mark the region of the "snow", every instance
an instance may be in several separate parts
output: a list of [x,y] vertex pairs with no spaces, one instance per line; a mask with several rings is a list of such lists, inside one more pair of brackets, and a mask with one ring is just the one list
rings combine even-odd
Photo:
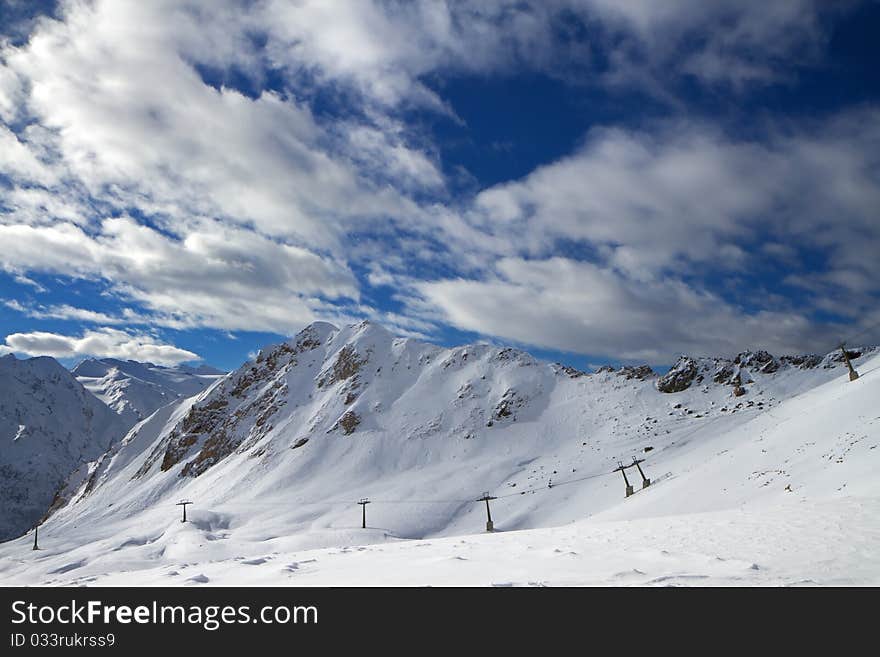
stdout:
[[0,539],[21,535],[45,514],[56,492],[69,474],[83,462],[98,458],[125,430],[125,426],[115,414],[86,391],[67,370],[52,358],[43,357],[20,360],[11,355],[0,359]]
[[155,412],[160,407],[197,394],[217,381],[225,373],[205,365],[194,368],[183,365],[169,367],[146,363],[106,358],[102,359],[86,359],[73,368],[72,372],[80,383],[123,418],[128,428]]
[[[854,361],[862,376],[850,383],[843,366],[829,358],[810,370],[785,364],[772,374],[741,366],[744,396],[734,398],[731,385],[714,383],[711,375],[676,394],[657,391],[657,378],[631,379],[613,372],[574,376],[519,351],[483,345],[447,349],[395,337],[372,323],[343,328],[320,324],[263,354],[196,397],[164,407],[140,423],[101,459],[70,480],[65,496],[69,501],[40,527],[41,551],[31,552],[28,537],[0,544],[0,582],[11,584],[258,585],[666,585],[670,584],[875,585],[880,581],[880,489],[876,479],[880,439],[880,356],[870,354]],[[639,456],[652,485],[641,490],[637,471],[626,471],[638,492],[626,499],[616,464]],[[484,490],[500,498],[491,502],[496,533],[485,534],[485,505],[474,501]],[[338,421],[350,411],[360,422],[347,434]],[[362,497],[369,497],[366,529],[360,528]],[[177,500],[194,500],[182,524]]]

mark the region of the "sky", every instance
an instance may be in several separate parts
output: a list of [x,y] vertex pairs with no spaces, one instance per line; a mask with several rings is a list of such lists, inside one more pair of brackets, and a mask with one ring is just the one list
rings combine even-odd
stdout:
[[828,352],[841,340],[880,344],[880,55],[878,2],[642,0],[447,1],[309,0],[0,0],[0,354],[50,355],[70,364],[87,357],[116,357],[166,364],[204,361],[227,370],[317,319],[343,325],[369,318],[398,334],[450,346],[479,340],[514,345],[582,369],[608,362],[670,364],[680,354],[727,355],[761,347],[775,353]]

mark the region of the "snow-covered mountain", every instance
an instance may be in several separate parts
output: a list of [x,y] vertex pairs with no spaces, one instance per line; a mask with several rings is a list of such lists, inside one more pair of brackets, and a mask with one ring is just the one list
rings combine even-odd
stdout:
[[[853,495],[880,495],[875,479],[880,425],[868,401],[878,390],[880,358],[872,347],[850,352],[864,376],[850,384],[839,356],[775,358],[764,352],[746,352],[733,359],[684,357],[662,378],[646,367],[604,368],[593,374],[541,362],[516,349],[477,345],[448,349],[392,335],[379,326],[366,322],[341,329],[325,323],[314,323],[289,341],[270,347],[197,397],[164,407],[139,424],[99,460],[79,469],[59,496],[60,505],[41,530],[47,553],[38,566],[16,562],[0,568],[0,577],[20,582],[112,582],[120,570],[144,569],[143,582],[209,581],[202,571],[210,561],[221,582],[246,582],[246,569],[267,563],[264,573],[294,583],[298,567],[279,570],[281,556],[307,550],[371,544],[478,533],[485,527],[485,507],[473,501],[485,491],[494,497],[495,528],[502,531],[554,527],[592,517],[614,519],[751,509],[798,499],[812,504]],[[618,466],[638,456],[652,485],[627,500]],[[179,523],[177,500],[192,500],[188,524]],[[361,529],[359,499],[369,497],[367,529]],[[0,557],[19,553],[22,540],[0,546]],[[638,491],[640,475],[630,468],[628,475]]]
[[121,416],[129,428],[161,407],[177,400],[197,394],[212,384],[226,373],[209,366],[190,367],[185,365],[169,367],[127,360],[107,358],[83,360],[71,371],[86,388]]
[[104,404],[83,388],[69,371],[52,358],[44,357],[19,360],[10,354],[0,358],[0,539],[8,539],[22,534],[44,515],[55,494],[71,472],[81,464],[98,458],[109,448],[113,440],[123,437],[126,429],[124,422]]

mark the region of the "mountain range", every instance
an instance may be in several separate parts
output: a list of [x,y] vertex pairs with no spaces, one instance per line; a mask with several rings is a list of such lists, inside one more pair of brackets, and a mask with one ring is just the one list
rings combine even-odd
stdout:
[[[832,417],[834,390],[867,391],[865,380],[848,388],[842,355],[776,357],[762,351],[744,352],[733,358],[682,358],[662,377],[646,366],[603,367],[593,373],[540,361],[522,350],[481,344],[447,348],[396,336],[370,322],[341,328],[318,321],[287,341],[267,347],[240,368],[222,377],[214,372],[192,373],[213,383],[197,394],[160,407],[94,460],[83,459],[56,496],[53,511],[40,532],[58,553],[36,570],[10,565],[6,576],[50,583],[107,580],[126,563],[149,571],[150,583],[175,581],[185,560],[193,577],[203,561],[236,563],[246,556],[462,535],[482,531],[486,512],[477,497],[496,497],[504,515],[496,517],[496,528],[506,531],[550,527],[617,512],[625,499],[619,466],[640,457],[651,486],[644,493],[655,502],[647,514],[726,509],[789,499],[793,486],[819,499],[870,488],[870,480],[852,477],[876,461],[872,428],[860,437],[871,411],[837,420],[841,430],[818,436],[786,433],[777,440],[791,451],[755,457],[772,424],[794,419],[812,391],[829,390],[820,405]],[[75,368],[79,378],[113,403],[112,386],[96,385],[121,367],[106,363]],[[876,347],[850,350],[855,365],[878,362]],[[707,472],[721,472],[711,490],[686,488],[695,477],[705,486]],[[192,501],[190,523],[178,523],[179,500]],[[836,455],[849,462],[852,450],[865,451],[861,465],[840,467]],[[358,502],[368,497],[370,520],[362,530]],[[626,472],[638,489],[640,475],[631,468]],[[0,548],[0,554],[16,550],[15,540]],[[731,463],[724,454],[738,452],[745,456]]]
[[132,361],[107,358],[83,360],[70,371],[80,383],[123,418],[129,427],[150,415],[160,407],[181,399],[196,394],[212,384],[225,373],[207,365],[192,367],[181,365],[170,367]]

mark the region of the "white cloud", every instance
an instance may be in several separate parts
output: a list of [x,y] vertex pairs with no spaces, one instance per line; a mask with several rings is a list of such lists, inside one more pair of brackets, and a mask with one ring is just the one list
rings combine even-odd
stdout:
[[825,42],[824,15],[846,9],[811,0],[796,0],[763,4],[742,0],[707,2],[700,0],[669,0],[662,2],[647,0],[588,0],[579,4],[582,11],[598,14],[609,34],[617,37],[609,55],[614,65],[608,74],[611,82],[630,84],[645,79],[645,73],[662,77],[674,73],[693,76],[706,83],[722,83],[741,88],[746,85],[767,83],[789,75],[796,68],[812,62]]
[[[252,15],[267,27],[269,52],[274,64],[293,72],[307,71],[322,80],[346,84],[380,105],[415,103],[444,108],[444,102],[421,81],[427,75],[438,72],[485,74],[527,68],[554,75],[614,85],[650,84],[660,89],[660,80],[678,76],[693,76],[705,82],[741,86],[768,82],[809,61],[823,42],[823,14],[833,10],[813,0],[774,3],[771,8],[742,0],[689,0],[620,2],[616,0],[546,0],[542,2],[522,2],[518,0],[482,0],[447,2],[432,0],[392,3],[346,0],[338,2],[270,0]],[[587,26],[587,43],[561,37],[578,21]],[[593,52],[601,49],[609,68],[597,72],[593,67]]]
[[441,177],[428,156],[408,144],[401,134],[390,137],[391,119],[379,117],[340,129],[319,123],[300,99],[267,91],[252,99],[230,88],[216,89],[204,83],[195,65],[226,71],[234,67],[257,79],[265,73],[249,35],[269,28],[237,3],[142,2],[116,0],[91,3],[66,2],[62,21],[43,20],[24,47],[3,50],[4,77],[27,81],[12,103],[45,129],[28,141],[12,141],[0,163],[0,172],[32,172],[31,179],[48,185],[47,173],[38,181],[33,150],[51,151],[56,157],[65,188],[77,184],[111,208],[140,207],[178,229],[194,216],[206,215],[256,227],[270,235],[291,238],[322,248],[338,247],[345,231],[369,216],[410,216],[416,207],[392,186],[372,182],[375,170],[404,174],[409,186],[438,186]]
[[[451,204],[438,151],[417,128],[405,124],[403,110],[417,106],[455,114],[424,80],[455,74],[487,75],[532,70],[581,82],[662,91],[683,77],[741,88],[786,76],[823,41],[823,8],[807,0],[760,6],[743,0],[650,2],[493,0],[476,2],[290,2],[67,0],[57,20],[40,20],[22,46],[0,45],[0,177],[12,180],[0,203],[0,267],[24,282],[31,271],[100,281],[129,308],[116,316],[70,305],[29,308],[46,316],[108,325],[118,323],[286,332],[318,317],[377,313],[364,305],[354,270],[362,266],[372,284],[396,287],[411,315],[379,314],[401,330],[422,334],[438,321],[543,346],[578,350],[588,339],[617,354],[616,335],[632,357],[663,352],[664,333],[626,332],[596,320],[596,299],[604,299],[626,325],[667,321],[671,307],[690,319],[712,312],[729,320],[726,338],[715,324],[693,320],[713,341],[681,331],[668,333],[668,344],[726,348],[782,326],[784,332],[767,340],[801,345],[802,313],[768,313],[759,297],[746,314],[687,280],[710,274],[736,282],[737,273],[783,256],[795,273],[801,247],[827,255],[828,270],[789,279],[815,295],[805,313],[844,293],[854,314],[876,297],[880,263],[876,259],[880,114],[871,109],[784,131],[758,143],[734,138],[705,123],[669,122],[639,129],[597,128],[574,153],[516,180]],[[559,328],[544,329],[524,310],[529,294],[572,301],[572,308],[545,307]],[[508,301],[494,311],[507,322],[480,315],[478,299],[486,293]],[[590,25],[585,43],[559,38],[579,17]],[[252,97],[221,84],[234,76],[254,84]],[[592,285],[589,300],[577,295],[580,275]],[[754,248],[762,239],[790,247],[788,251]],[[335,99],[336,112],[321,112],[323,94]],[[269,75],[280,79],[276,91],[259,91]],[[556,256],[572,250],[590,263]],[[599,49],[609,67],[593,67]]]
[[611,354],[622,359],[656,363],[670,362],[678,353],[733,354],[747,348],[763,348],[783,352],[833,346],[833,338],[827,330],[821,335],[807,318],[794,310],[747,312],[710,293],[674,280],[639,282],[593,264],[556,257],[540,261],[506,258],[497,263],[497,275],[482,281],[454,279],[416,285],[427,301],[440,309],[448,321],[460,328],[536,346],[582,354]]
[[[875,307],[880,288],[880,225],[874,217],[880,204],[880,113],[874,108],[842,114],[828,121],[777,132],[764,143],[733,139],[702,123],[672,122],[648,130],[594,129],[580,150],[521,179],[485,190],[462,216],[468,230],[448,231],[449,256],[475,265],[429,283],[409,281],[418,296],[408,300],[412,312],[465,329],[560,350],[652,360],[668,358],[676,351],[734,352],[746,347],[827,350],[847,329],[809,319],[817,309],[858,320]],[[721,278],[725,299],[702,287],[709,276]],[[788,300],[793,285],[809,292],[799,306]],[[582,262],[557,255],[566,250],[582,253]],[[822,253],[828,266],[818,268],[815,261],[815,253]],[[754,275],[767,277],[759,283],[747,279]],[[778,271],[789,272],[786,278],[773,278]]]
[[56,179],[50,167],[38,160],[32,151],[18,139],[16,135],[5,126],[0,123],[0,170],[16,179],[20,178],[29,181],[34,181],[40,184],[52,184]]
[[101,358],[105,357],[134,360],[159,364],[170,365],[201,359],[198,355],[190,351],[159,342],[151,336],[104,327],[94,330],[87,331],[80,337],[44,332],[14,333],[6,336],[6,343],[0,350],[33,356],[44,355],[59,358],[70,358],[90,356]]
[[298,247],[277,242],[248,231],[206,223],[182,239],[175,239],[127,218],[105,219],[98,234],[90,234],[77,226],[62,223],[50,226],[0,225],[0,241],[8,246],[0,252],[0,265],[12,270],[24,269],[110,281],[118,293],[139,303],[154,313],[156,323],[177,327],[200,326],[229,329],[268,330],[289,330],[312,320],[323,299],[358,298],[358,290],[353,276],[346,266]]
[[54,319],[85,322],[103,325],[133,323],[129,318],[112,316],[105,313],[77,307],[66,304],[59,304],[48,306],[27,306],[15,299],[3,300],[4,305],[16,311],[35,319]]
[[[880,149],[880,110],[868,109],[843,114],[829,121],[777,134],[766,142],[738,141],[703,123],[674,122],[655,126],[651,132],[596,128],[581,149],[570,156],[540,168],[518,181],[499,185],[479,193],[472,211],[465,215],[468,225],[486,235],[479,247],[493,249],[495,254],[547,257],[555,253],[561,240],[594,248],[595,257],[627,275],[646,281],[669,272],[698,275],[708,270],[733,273],[756,263],[772,261],[780,251],[754,249],[748,245],[768,241],[787,245],[786,263],[793,267],[798,248],[827,250],[833,269],[862,271],[861,282],[880,278],[880,261],[868,254],[880,243],[880,229],[872,209],[880,205]],[[469,235],[460,242],[462,249],[475,242]]]

